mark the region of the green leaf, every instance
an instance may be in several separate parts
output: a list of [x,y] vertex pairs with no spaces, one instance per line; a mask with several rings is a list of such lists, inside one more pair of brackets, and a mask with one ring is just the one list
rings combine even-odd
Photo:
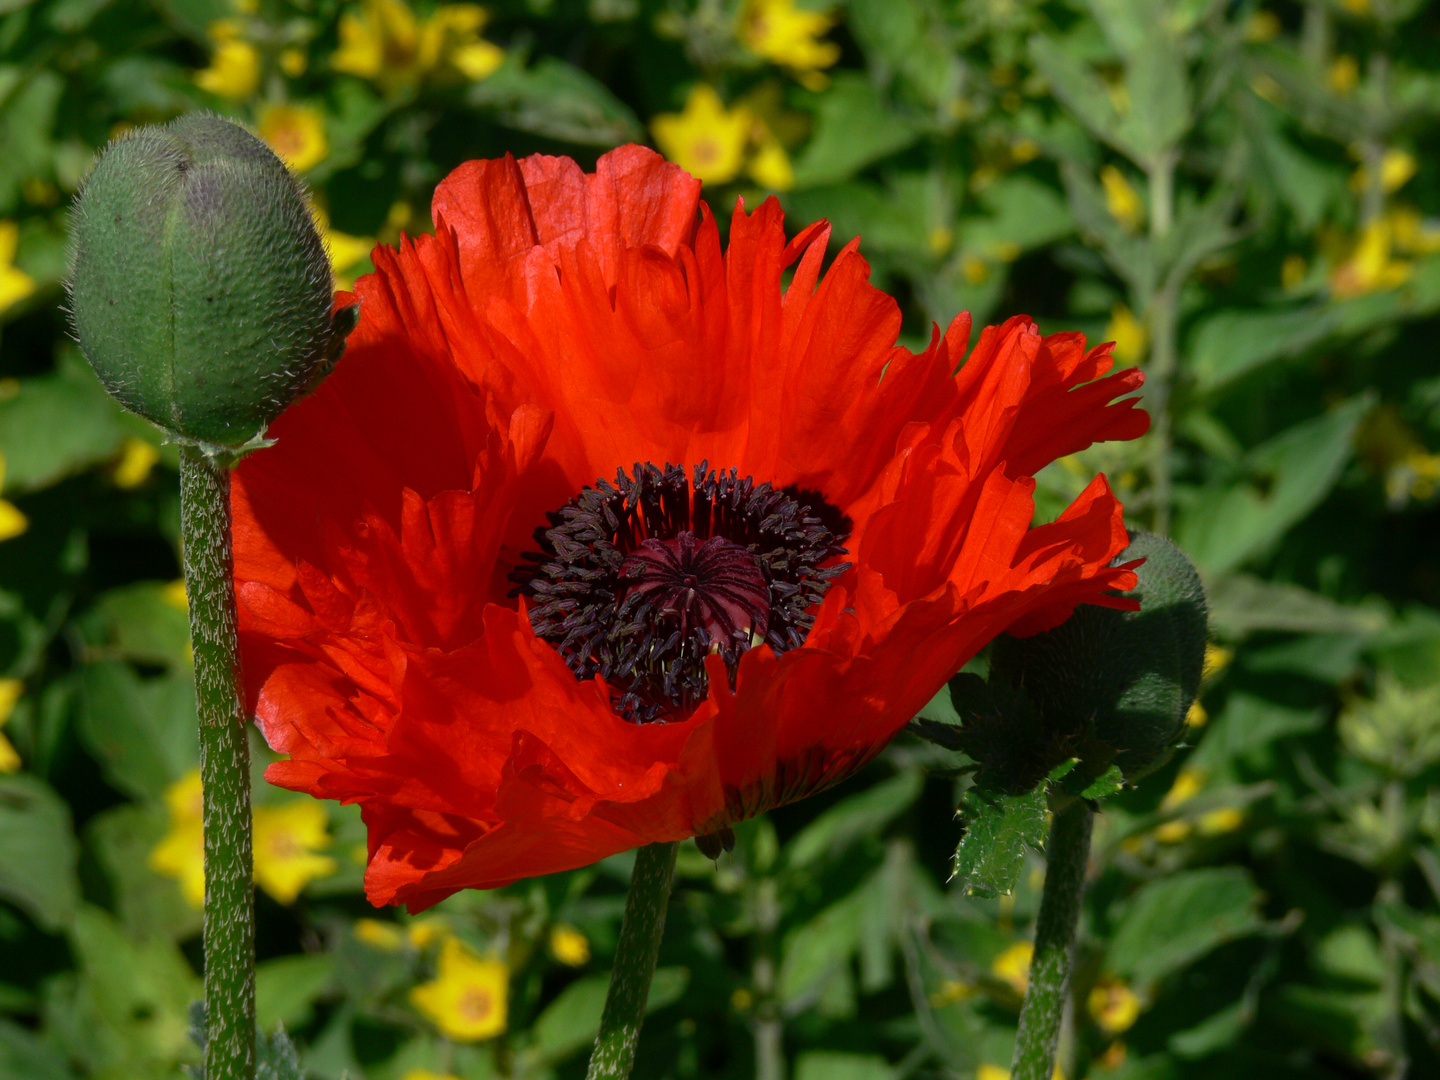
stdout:
[[826,811],[797,834],[786,848],[789,865],[796,869],[809,865],[824,855],[833,858],[859,839],[877,835],[899,814],[909,807],[918,796],[923,786],[923,776],[919,770],[910,769],[847,799]]
[[[531,1028],[532,1042],[524,1055],[534,1068],[556,1064],[592,1044],[598,1033],[609,977],[587,977],[571,983],[537,1018]],[[673,1003],[682,995],[689,980],[689,970],[679,967],[666,967],[655,970],[646,1008],[649,1013]]]
[[186,669],[191,662],[188,612],[170,599],[170,587],[159,582],[142,582],[105,592],[82,620],[91,647],[91,655],[109,655],[139,663]]
[[980,197],[980,203],[990,215],[986,217],[967,218],[957,231],[957,247],[991,258],[1013,259],[1018,253],[1049,244],[1069,234],[1075,226],[1066,203],[1051,187],[1023,174],[1013,174],[988,185]]
[[1046,785],[1042,782],[1027,794],[1007,796],[971,789],[962,808],[967,826],[954,857],[953,875],[961,891],[984,897],[1011,894],[1018,883],[1027,847],[1043,848],[1046,832]]
[[611,147],[643,139],[644,131],[632,111],[601,83],[575,65],[544,56],[527,69],[518,62],[507,64],[487,78],[470,86],[468,101],[474,107],[494,109],[499,122],[515,129],[587,146]]
[[1117,793],[1124,788],[1124,776],[1118,766],[1112,765],[1104,773],[1089,784],[1080,795],[1084,798],[1094,800],[1101,799]]
[[848,964],[859,944],[865,915],[866,891],[862,888],[828,907],[787,935],[784,942],[778,987],[781,1000],[792,1003],[818,994],[825,982]]
[[26,774],[0,776],[0,894],[26,911],[39,926],[52,931],[66,927],[74,917],[79,898],[77,875],[78,845],[73,834],[69,809],[54,791],[38,777]]
[[297,1049],[282,1026],[267,1035],[264,1031],[257,1031],[255,1080],[306,1080]]
[[88,665],[83,672],[77,729],[81,739],[103,765],[107,779],[119,789],[141,798],[159,799],[166,787],[197,766],[199,758],[193,675],[187,670],[143,680],[125,662],[105,661]]
[[1297,585],[1271,581],[1245,574],[1229,574],[1207,584],[1211,626],[1220,635],[1233,639],[1260,630],[1278,631],[1370,635],[1382,632],[1388,623],[1387,613],[1377,606],[1344,605]]
[[1322,339],[1334,329],[1333,308],[1319,306],[1291,307],[1287,306],[1253,311],[1221,311],[1206,317],[1198,324],[1190,340],[1188,369],[1193,375],[1198,393],[1209,395],[1224,389],[1233,381],[1283,358],[1295,356]]
[[315,1001],[332,986],[335,969],[335,956],[325,953],[305,953],[280,957],[258,964],[256,968],[256,1022],[259,1029],[269,1030],[280,1024],[298,1028],[309,1022]]
[[1325,722],[1324,713],[1318,709],[1295,708],[1240,691],[1231,692],[1221,713],[1209,722],[1200,745],[1187,761],[1187,765],[1214,774],[1235,761],[1248,760],[1263,766],[1268,759],[1260,753],[1277,741],[1293,736],[1307,734],[1320,728]]
[[810,1051],[799,1056],[796,1063],[795,1080],[895,1080],[896,1070],[889,1065],[884,1058],[877,1055],[826,1051]]
[[1329,494],[1351,454],[1353,433],[1373,403],[1373,394],[1366,392],[1324,414],[1290,428],[1247,454],[1245,477],[1212,482],[1178,515],[1176,539],[1208,577],[1219,576],[1266,552],[1290,527],[1306,516]]
[[0,1080],[74,1080],[75,1075],[67,1063],[64,1055],[37,1036],[5,1019],[0,1019]]
[[130,938],[107,912],[85,904],[77,912],[70,931],[70,944],[79,966],[79,978],[47,1002],[47,1012],[57,1034],[93,1075],[126,1076],[170,1076],[179,1063],[194,1060],[196,1053],[189,1036],[188,1006],[201,995],[200,981],[176,946],[168,940]]
[[1190,126],[1191,116],[1185,60],[1164,30],[1157,28],[1151,30],[1136,51],[1127,58],[1125,81],[1131,108],[1118,125],[1119,140],[1137,150],[1136,161],[1143,164],[1158,162],[1172,152]]
[[52,374],[21,380],[17,392],[0,402],[0,451],[6,460],[6,490],[37,490],[115,456],[125,437],[121,407],[111,400],[82,360],[71,359]]
[[1039,35],[1029,39],[1030,58],[1049,84],[1056,98],[1086,127],[1097,137],[1138,161],[1142,156],[1140,149],[1126,140],[1121,129],[1121,119],[1104,84],[1063,42]]
[[128,803],[111,808],[91,819],[84,829],[85,847],[109,878],[115,913],[128,934],[135,938],[166,937],[179,942],[200,932],[203,913],[185,900],[175,880],[149,869],[148,856],[169,829],[168,813],[159,803],[140,804]]
[[847,179],[864,167],[907,147],[919,137],[920,128],[889,108],[869,80],[860,73],[837,73],[830,89],[818,100],[815,133],[795,163],[795,187],[800,189],[835,183]]
[[1147,986],[1177,971],[1226,942],[1258,932],[1264,925],[1257,911],[1262,895],[1246,870],[1231,866],[1186,871],[1145,884],[1129,902],[1106,956],[1106,967],[1120,976]]

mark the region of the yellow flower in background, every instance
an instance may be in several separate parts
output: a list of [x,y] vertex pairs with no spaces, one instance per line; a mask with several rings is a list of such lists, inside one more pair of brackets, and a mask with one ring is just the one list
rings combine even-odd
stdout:
[[1230,664],[1235,656],[1232,649],[1213,643],[1206,644],[1202,668],[1202,680],[1208,680],[1216,676]]
[[297,78],[304,74],[308,67],[308,58],[303,50],[296,48],[287,48],[280,53],[278,63],[281,70],[284,74],[292,78]]
[[[253,813],[254,873],[257,884],[281,903],[292,903],[304,885],[314,878],[334,872],[335,860],[314,854],[312,849],[329,846],[324,805],[305,799],[280,806],[256,806]],[[203,905],[204,894],[203,791],[198,767],[168,787],[165,793],[170,829],[148,856],[151,869],[178,880],[185,899],[197,909]]]
[[505,59],[504,50],[478,36],[490,17],[486,9],[474,4],[452,4],[439,6],[421,28],[419,41],[418,64],[423,71],[430,71],[447,64],[472,81],[482,80],[499,68]]
[[443,917],[436,916],[413,921],[406,928],[406,935],[411,945],[417,948],[423,949],[436,942],[447,940],[453,934],[450,925]]
[[214,44],[214,52],[209,66],[194,73],[193,80],[200,89],[232,101],[246,101],[258,91],[261,77],[261,58],[256,47],[241,37],[239,24],[234,20],[225,19],[212,23],[208,29],[208,35]]
[[[1003,1067],[987,1063],[983,1063],[977,1067],[974,1080],[1010,1080],[1010,1071]],[[1063,1073],[1057,1064],[1050,1080],[1065,1080]]]
[[1258,11],[1251,14],[1244,25],[1244,37],[1247,42],[1258,44],[1264,43],[1272,40],[1281,34],[1282,25],[1278,17],[1273,12],[1265,11]]
[[456,938],[450,937],[445,942],[439,955],[437,979],[413,988],[409,996],[412,1004],[446,1036],[457,1041],[472,1042],[492,1037],[504,1031],[507,1021],[508,967],[499,960],[482,958]]
[[725,183],[735,178],[741,170],[751,123],[749,111],[741,108],[728,111],[712,87],[698,82],[691,90],[682,113],[656,115],[651,126],[657,143],[664,156],[703,182]]
[[797,8],[793,0],[747,0],[740,14],[739,35],[742,42],[755,54],[792,71],[800,82],[810,90],[820,91],[828,84],[828,79],[818,70],[834,65],[839,59],[842,51],[836,43],[817,40],[831,29],[836,20],[833,14]]
[[326,813],[323,803],[306,799],[278,805],[258,805],[253,810],[254,876],[256,883],[281,904],[292,904],[309,881],[335,873],[338,864],[333,858],[316,853],[331,844]]
[[1308,265],[1305,258],[1297,254],[1291,254],[1286,256],[1282,263],[1281,270],[1281,285],[1287,291],[1292,291],[1300,286],[1304,281],[1308,272]]
[[425,1069],[410,1069],[402,1076],[401,1080],[460,1080],[460,1078],[451,1073],[438,1073]]
[[205,887],[204,877],[203,812],[201,779],[198,767],[169,786],[164,796],[169,816],[170,829],[149,855],[148,864],[155,871],[178,880],[183,896],[194,908],[202,907]]
[[[7,723],[23,693],[24,686],[22,680],[11,678],[0,678],[0,730]],[[0,775],[19,771],[22,765],[21,759],[13,746],[4,735],[0,733]]]
[[1195,728],[1203,727],[1209,720],[1208,712],[1197,697],[1186,713],[1185,722],[1188,726]]
[[1426,221],[1414,207],[1396,207],[1387,213],[1386,220],[1390,228],[1393,244],[1396,249],[1410,255],[1420,256],[1440,252],[1440,227]]
[[1119,169],[1112,165],[1102,167],[1099,175],[1104,191],[1107,210],[1127,231],[1136,231],[1145,218],[1145,206],[1139,194]]
[[334,69],[391,87],[417,82],[429,73],[448,67],[474,82],[488,76],[504,62],[504,50],[478,36],[489,18],[488,11],[476,4],[440,5],[422,25],[410,7],[400,0],[363,0],[358,14],[352,11],[341,15],[338,26],[340,46],[332,56],[331,64]]
[[1028,985],[1029,970],[1033,956],[1033,944],[1027,940],[1010,945],[992,961],[991,968],[992,973],[1010,985],[1018,994],[1023,995]]
[[1140,1001],[1125,982],[1113,978],[1101,978],[1092,989],[1087,1000],[1088,1010],[1098,1025],[1108,1034],[1115,1035],[1129,1029],[1139,1017],[1141,1010]]
[[359,918],[352,925],[353,932],[357,940],[379,951],[392,952],[400,950],[404,945],[405,937],[402,931],[395,923],[371,918]]
[[159,451],[151,442],[132,436],[126,439],[112,474],[115,484],[122,489],[133,489],[141,485],[149,476],[154,467],[162,459]]
[[556,924],[551,930],[549,937],[549,949],[555,959],[564,964],[574,967],[582,966],[588,962],[591,955],[590,943],[583,933],[571,926],[564,924]]
[[1393,258],[1392,224],[1386,217],[1372,222],[1363,229],[1349,256],[1331,270],[1329,281],[1332,294],[1339,299],[1347,299],[1373,292],[1397,287],[1408,280],[1412,268],[1410,262]]
[[[11,539],[24,533],[28,528],[28,519],[20,510],[7,500],[0,499],[0,541]],[[3,491],[6,465],[4,455],[0,452],[0,491]]]
[[16,222],[9,220],[0,220],[0,313],[36,292],[36,283],[29,275],[15,267],[14,260],[18,248],[19,228]]
[[375,239],[368,237],[358,237],[331,229],[327,213],[320,207],[312,204],[312,214],[326,248],[336,280],[336,287],[345,290],[353,288],[357,271],[365,261],[375,245]]
[[184,579],[180,578],[173,581],[166,585],[162,593],[162,598],[164,602],[180,611],[188,611],[188,596]]
[[1331,89],[1340,95],[1347,95],[1355,89],[1359,82],[1360,74],[1358,64],[1354,57],[1347,54],[1339,57],[1330,65],[1327,74],[1327,80]]
[[325,118],[318,109],[313,109],[306,105],[267,105],[260,113],[260,121],[256,126],[256,131],[270,146],[285,164],[297,172],[306,172],[322,162],[330,151],[330,145],[325,138]]
[[752,156],[747,168],[750,176],[759,184],[774,191],[788,191],[794,186],[795,180],[793,167],[788,154],[778,140],[771,138],[761,143],[756,153]]
[[[1379,171],[1380,184],[1383,191],[1388,194],[1400,190],[1418,171],[1418,162],[1414,156],[1407,151],[1391,148],[1382,155]],[[1361,165],[1350,177],[1349,186],[1352,191],[1358,193],[1364,192],[1370,185],[1370,173],[1368,167]]]
[[1124,303],[1112,306],[1110,319],[1104,332],[1105,339],[1115,343],[1113,355],[1121,365],[1130,366],[1138,363],[1145,357],[1148,347],[1148,331]]
[[1213,836],[1236,831],[1242,826],[1246,818],[1245,811],[1235,807],[1221,807],[1201,815],[1197,823],[1197,831],[1203,836]]

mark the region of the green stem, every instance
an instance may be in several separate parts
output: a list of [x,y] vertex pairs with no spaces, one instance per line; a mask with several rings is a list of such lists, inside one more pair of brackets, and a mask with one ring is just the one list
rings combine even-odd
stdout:
[[1027,990],[1021,1011],[1011,1069],[1011,1080],[1051,1080],[1055,1065],[1055,1054],[1063,1017],[1074,942],[1089,855],[1093,811],[1085,801],[1078,798],[1054,814],[1047,849],[1047,866]]
[[631,1072],[663,933],[675,866],[677,845],[672,842],[638,848],[599,1033],[588,1065],[587,1080],[625,1080]]
[[231,540],[230,471],[185,446],[180,463],[183,550],[195,671],[203,794],[205,892],[204,905],[205,1002],[207,1039],[204,1074],[207,1080],[253,1080],[255,1069],[254,967],[254,926],[248,728],[242,707]]

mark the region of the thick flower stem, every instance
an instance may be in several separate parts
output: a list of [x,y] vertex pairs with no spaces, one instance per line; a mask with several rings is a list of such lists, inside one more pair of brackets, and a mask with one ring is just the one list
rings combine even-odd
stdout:
[[1056,1048],[1063,1017],[1074,942],[1089,855],[1093,812],[1085,801],[1078,798],[1054,814],[1047,846],[1047,866],[1027,990],[1020,1016],[1012,1062],[1011,1080],[1051,1080],[1054,1070]]
[[676,860],[676,843],[652,844],[638,849],[600,1029],[589,1065],[587,1080],[624,1080],[630,1075],[663,933]]
[[249,752],[241,695],[231,539],[230,470],[185,446],[180,464],[183,549],[196,682],[203,800],[205,890],[204,923],[206,1043],[205,1080],[252,1080],[255,1072],[254,937]]

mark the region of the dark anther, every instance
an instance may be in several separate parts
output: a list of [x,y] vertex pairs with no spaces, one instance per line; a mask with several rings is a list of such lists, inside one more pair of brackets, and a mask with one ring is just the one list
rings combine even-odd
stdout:
[[694,836],[695,845],[703,855],[713,861],[718,859],[722,852],[728,852],[733,851],[737,839],[732,829],[726,825],[715,833]]
[[697,466],[689,478],[680,466],[643,464],[618,472],[614,484],[601,480],[548,517],[549,525],[535,531],[540,550],[510,575],[529,600],[529,617],[537,635],[553,644],[578,678],[602,677],[610,687],[616,711],[636,723],[678,719],[708,694],[707,657],[718,656],[733,686],[742,652],[763,642],[779,653],[802,644],[829,583],[850,566],[833,560],[844,554],[846,533],[835,533],[822,522],[844,520],[831,506],[816,510],[767,484]]

